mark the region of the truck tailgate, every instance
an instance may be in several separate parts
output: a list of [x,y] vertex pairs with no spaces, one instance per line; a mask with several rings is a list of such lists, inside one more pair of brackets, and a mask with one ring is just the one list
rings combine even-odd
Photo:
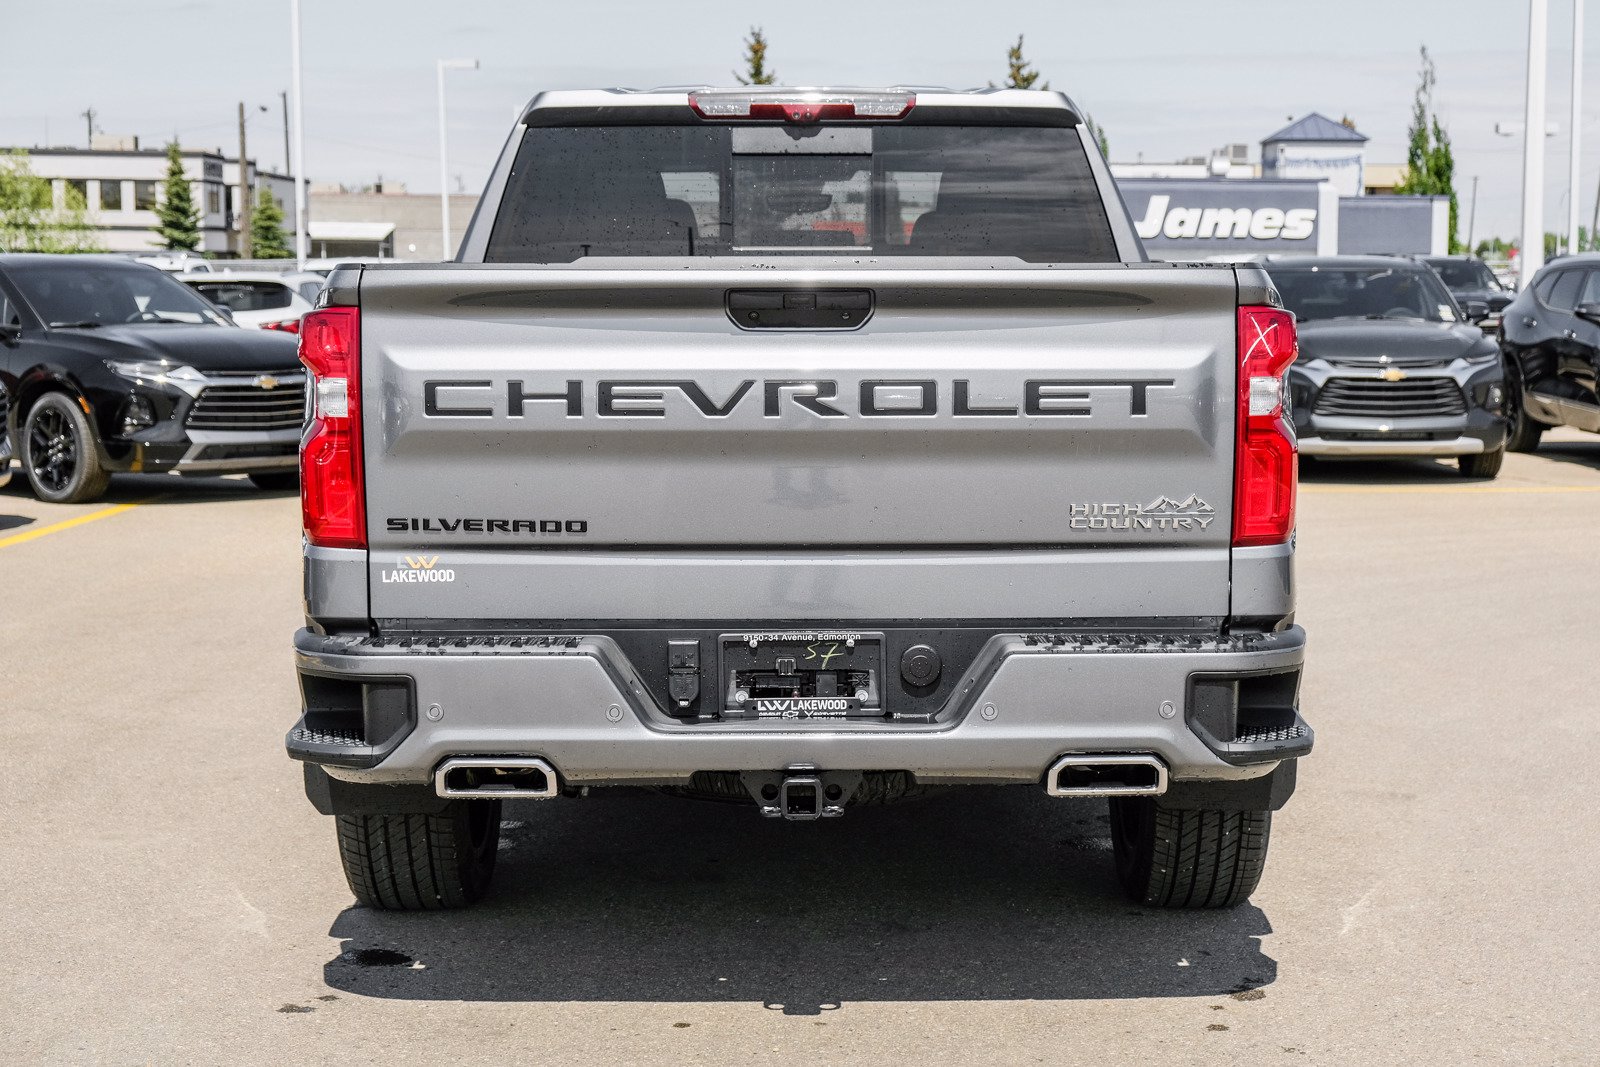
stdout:
[[[1234,438],[1236,281],[1231,269],[1134,268],[961,270],[762,270],[529,268],[366,269],[360,281],[365,468],[372,612],[377,619],[519,619],[987,617],[1226,616]],[[868,320],[830,329],[741,328],[730,316],[728,293],[756,291],[766,302],[822,291],[870,300]],[[620,581],[597,582],[590,566],[604,563]]]

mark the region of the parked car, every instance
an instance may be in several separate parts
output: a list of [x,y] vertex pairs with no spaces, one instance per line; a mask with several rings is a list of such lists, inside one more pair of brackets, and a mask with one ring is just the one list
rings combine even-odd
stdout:
[[1418,256],[1413,258],[1433,268],[1462,308],[1472,303],[1483,303],[1489,313],[1478,322],[1484,333],[1493,334],[1498,328],[1503,310],[1513,299],[1515,291],[1504,286],[1485,261],[1474,255],[1449,255],[1445,256]]
[[214,271],[211,262],[197,252],[157,250],[143,253],[123,253],[127,258],[172,273],[208,273]]
[[1505,310],[1500,329],[1500,345],[1507,371],[1507,416],[1510,428],[1509,447],[1515,451],[1534,451],[1547,427],[1563,425],[1600,433],[1600,394],[1596,391],[1600,372],[1600,254],[1581,254],[1561,259],[1543,268]]
[[1357,457],[1455,457],[1463,476],[1492,479],[1502,466],[1506,435],[1502,365],[1495,342],[1469,321],[1486,311],[1482,303],[1470,302],[1465,313],[1431,268],[1399,257],[1334,257],[1268,259],[1266,266],[1284,302],[1298,319],[1300,353],[1289,374],[1294,421],[1303,455]]
[[304,410],[305,379],[294,337],[277,332],[236,328],[213,306],[164,271],[114,256],[4,254],[0,258],[0,380],[14,399],[7,427],[30,485],[41,499],[59,503],[85,502],[102,494],[114,472],[245,473],[263,489],[288,489],[297,484],[297,451]]
[[314,307],[316,297],[325,283],[325,277],[314,273],[224,272],[185,274],[178,278],[218,307],[227,308],[237,325],[298,333],[301,317]]

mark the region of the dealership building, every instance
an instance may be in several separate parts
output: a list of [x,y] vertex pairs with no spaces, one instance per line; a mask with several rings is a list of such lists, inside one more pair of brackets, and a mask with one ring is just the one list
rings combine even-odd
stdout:
[[[41,147],[22,148],[33,175],[51,181],[57,209],[67,204],[69,190],[86,206],[88,219],[105,250],[117,252],[143,252],[165,247],[155,229],[160,224],[155,210],[163,197],[168,165],[166,147],[141,147],[138,138],[96,134],[91,148]],[[221,151],[184,150],[179,154],[199,217],[200,241],[197,251],[208,256],[238,256],[240,244],[240,169],[238,159]],[[263,169],[253,159],[246,164],[246,178],[256,190],[269,189],[284,211],[284,231],[292,244],[294,183],[290,176]],[[0,148],[0,154],[17,150]]]
[[1227,260],[1281,254],[1317,255],[1398,253],[1445,254],[1449,249],[1449,206],[1447,196],[1387,196],[1373,179],[1392,184],[1396,169],[1387,165],[1369,166],[1365,157],[1367,138],[1349,125],[1312,113],[1262,140],[1259,164],[1250,164],[1246,145],[1234,144],[1207,157],[1167,164],[1113,163],[1111,169],[1145,247],[1153,258],[1168,260]]

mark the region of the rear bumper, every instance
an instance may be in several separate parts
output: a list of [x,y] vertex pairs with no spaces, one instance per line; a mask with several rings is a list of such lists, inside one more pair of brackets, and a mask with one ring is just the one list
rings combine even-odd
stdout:
[[[614,641],[604,636],[456,635],[400,640],[296,634],[296,660],[309,710],[288,737],[289,753],[351,783],[424,785],[449,757],[498,755],[542,757],[570,784],[682,783],[699,770],[768,771],[806,765],[832,771],[907,770],[925,782],[1037,782],[1060,756],[1073,752],[1154,754],[1174,779],[1242,780],[1257,777],[1311,749],[1312,733],[1298,714],[1298,679],[1304,656],[1305,632],[1293,627],[1280,633],[1225,636],[1135,633],[999,633],[987,642],[934,722],[832,721],[814,726],[785,722],[682,722],[664,713]],[[1239,722],[1229,721],[1229,693]]]

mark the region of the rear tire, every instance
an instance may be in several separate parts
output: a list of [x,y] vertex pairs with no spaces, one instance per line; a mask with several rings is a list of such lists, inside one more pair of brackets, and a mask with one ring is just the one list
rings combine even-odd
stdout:
[[1244,902],[1256,888],[1264,870],[1272,817],[1269,811],[1170,810],[1151,797],[1120,797],[1109,800],[1114,859],[1119,880],[1131,899],[1148,906],[1181,909],[1232,907]]
[[111,477],[100,465],[98,445],[91,423],[75,399],[54,391],[40,397],[29,410],[19,433],[20,459],[31,488],[38,498],[49,503],[74,504],[90,502],[103,495]]
[[1465,477],[1476,479],[1492,479],[1497,476],[1502,466],[1505,453],[1505,448],[1488,452],[1458,456],[1457,462],[1460,473]]
[[486,890],[494,871],[500,831],[501,800],[456,800],[438,815],[337,816],[337,827],[341,858],[349,887],[359,903],[370,908],[399,911],[438,910],[463,907],[478,900]]
[[297,491],[299,487],[299,475],[297,471],[290,471],[284,472],[272,471],[248,474],[248,478],[255,487],[264,491],[279,492]]

